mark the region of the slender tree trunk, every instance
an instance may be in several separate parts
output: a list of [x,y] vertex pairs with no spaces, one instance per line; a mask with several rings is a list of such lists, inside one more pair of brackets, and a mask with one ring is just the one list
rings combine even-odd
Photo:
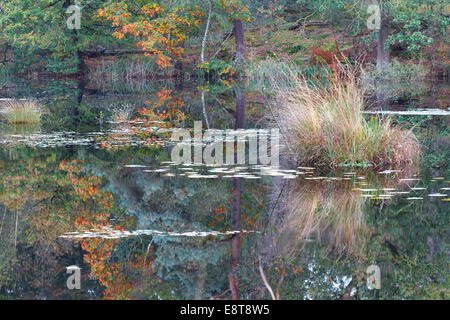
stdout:
[[245,115],[246,101],[246,97],[242,89],[240,88],[236,88],[235,90],[236,100],[235,127],[235,129],[240,129],[244,128],[245,122]]
[[202,261],[199,266],[199,268],[197,280],[196,285],[197,285],[194,297],[194,300],[202,300],[202,299],[204,295],[204,287],[207,274],[206,273],[207,263],[204,261]]
[[389,30],[388,19],[386,18],[386,14],[382,1],[379,1],[381,18],[381,23],[380,28],[378,32],[377,49],[377,71],[382,71],[389,67],[390,55],[389,48],[385,49],[385,45],[389,35]]
[[208,35],[210,24],[212,8],[212,1],[210,0],[208,0],[209,7],[208,14],[207,22],[206,24],[204,36],[202,41],[201,56],[201,63],[204,63],[205,61],[205,51],[206,43]]
[[276,253],[276,243],[277,233],[278,233],[276,224],[277,220],[277,212],[275,211],[282,195],[283,187],[282,188],[283,183],[281,177],[276,176],[272,178],[273,189],[270,198],[269,213],[270,213],[268,225],[270,226],[265,233],[263,238],[259,242],[258,250],[262,264],[266,264]]
[[207,115],[207,108],[205,98],[205,91],[202,91],[201,97],[203,113],[205,120],[208,131],[210,128],[210,127]]
[[15,251],[17,247],[17,241],[18,225],[18,210],[16,210],[16,214],[15,229],[14,245]]
[[[380,29],[378,30],[377,49],[377,71],[380,72],[387,70],[389,68],[390,60],[390,53],[389,48],[385,48],[386,42],[388,38],[389,34],[389,24],[383,4],[383,0],[379,0],[378,3],[380,7],[381,20]],[[382,110],[384,106],[388,101],[385,90],[386,85],[384,79],[380,79],[376,81],[376,104],[378,109]]]
[[[184,87],[184,67],[182,58],[180,57],[175,63],[174,67],[175,77],[175,89],[178,90],[182,90]],[[184,42],[182,42],[181,47],[185,48],[184,47]]]
[[241,62],[243,61],[246,51],[245,44],[245,36],[243,24],[241,20],[234,20],[234,29],[236,45],[236,62],[240,63]]

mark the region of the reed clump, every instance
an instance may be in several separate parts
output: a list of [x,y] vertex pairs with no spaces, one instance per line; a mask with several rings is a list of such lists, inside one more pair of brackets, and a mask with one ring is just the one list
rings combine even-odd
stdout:
[[326,85],[310,81],[301,76],[294,76],[292,80],[294,84],[288,88],[283,86],[275,93],[278,113],[278,122],[290,151],[303,163],[307,164],[337,166],[367,166],[380,167],[387,166],[396,167],[417,163],[420,156],[420,144],[412,131],[393,126],[389,118],[383,120],[376,116],[369,117],[362,113],[365,107],[364,94],[353,70],[341,70],[341,74],[332,78]]

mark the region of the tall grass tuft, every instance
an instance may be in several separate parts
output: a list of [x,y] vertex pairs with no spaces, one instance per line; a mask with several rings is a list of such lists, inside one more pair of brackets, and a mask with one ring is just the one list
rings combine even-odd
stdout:
[[4,116],[7,121],[12,124],[35,124],[40,123],[41,119],[41,108],[37,101],[33,100],[25,100],[23,101],[14,100],[10,101],[6,101],[3,111]]
[[297,76],[292,78],[294,86],[281,88],[276,94],[276,100],[279,112],[279,124],[286,138],[290,151],[299,157],[300,161],[307,164],[316,164],[329,165],[333,167],[344,165],[355,166],[400,166],[416,163],[420,155],[420,146],[416,137],[412,132],[398,127],[392,127],[390,119],[382,121],[374,115],[367,120],[362,112],[364,108],[364,93],[360,86],[354,71],[341,66],[342,70],[339,76],[332,78],[327,85],[309,81],[304,76]]

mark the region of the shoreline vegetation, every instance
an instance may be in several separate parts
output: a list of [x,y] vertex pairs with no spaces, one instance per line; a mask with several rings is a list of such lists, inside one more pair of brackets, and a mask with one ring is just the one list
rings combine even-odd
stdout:
[[381,119],[377,116],[368,116],[363,114],[366,105],[364,97],[364,93],[357,75],[351,67],[339,65],[339,72],[330,77],[328,83],[324,84],[319,81],[312,82],[303,75],[287,70],[283,78],[291,78],[289,88],[285,85],[273,84],[277,87],[272,104],[276,108],[278,123],[286,140],[290,155],[296,157],[301,164],[310,165],[324,165],[332,167],[346,166],[355,167],[385,167],[398,168],[417,165],[421,154],[421,146],[412,129],[404,129],[399,126],[393,126],[390,118]]
[[[205,96],[232,90],[249,82],[276,104],[265,107],[282,122],[293,156],[304,162],[331,166],[399,166],[413,164],[420,158],[420,143],[412,131],[393,126],[391,120],[361,114],[368,105],[365,95],[369,96],[380,110],[391,101],[410,101],[426,95],[427,87],[414,84],[432,79],[448,80],[450,43],[447,36],[450,8],[445,1],[425,1],[420,5],[412,0],[391,1],[378,0],[379,26],[373,26],[366,2],[347,0],[330,1],[314,0],[289,0],[253,1],[241,0],[175,1],[168,3],[153,1],[93,1],[83,8],[79,26],[71,25],[78,17],[66,17],[71,1],[55,1],[50,7],[22,0],[12,0],[0,4],[0,25],[5,26],[0,32],[1,74],[5,77],[12,75],[37,80],[42,76],[73,77],[79,82],[77,105],[70,108],[77,117],[87,83],[101,85],[107,82],[138,82],[149,84],[155,79],[165,79],[173,82],[159,93],[159,102],[144,109],[148,112],[155,106],[161,109],[171,104],[171,93],[185,86],[187,82],[196,86],[202,98],[203,109],[206,110]],[[10,104],[6,113],[9,123],[38,123],[42,112],[34,102]],[[115,121],[120,122],[131,117],[132,110],[110,110]],[[36,26],[29,26],[22,20],[27,14],[36,18]],[[445,108],[448,92],[444,90],[439,106]],[[63,24],[56,16],[68,19]],[[356,67],[366,70],[355,74]]]
[[0,119],[5,121],[10,124],[16,125],[29,124],[39,124],[41,120],[42,108],[36,100],[7,100],[5,101],[0,101]]

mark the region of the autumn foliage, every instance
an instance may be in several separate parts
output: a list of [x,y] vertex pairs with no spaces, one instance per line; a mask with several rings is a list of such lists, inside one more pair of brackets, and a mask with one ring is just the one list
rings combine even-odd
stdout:
[[137,46],[145,51],[145,55],[152,57],[156,57],[156,63],[162,68],[167,68],[172,66],[172,60],[180,58],[184,51],[183,44],[189,33],[197,29],[203,20],[204,15],[196,5],[190,8],[178,7],[166,10],[162,5],[155,2],[147,3],[140,8],[140,15],[134,15],[130,14],[127,4],[123,1],[118,2],[110,1],[106,6],[98,11],[98,16],[104,20],[111,21],[116,30],[114,36],[118,39],[122,39],[127,34],[131,35],[138,40]]
[[251,22],[251,15],[250,11],[247,6],[241,4],[239,0],[219,0],[219,3],[221,7],[226,13],[229,18],[230,21],[236,20],[240,20],[244,22]]
[[330,49],[322,48],[315,46],[311,48],[312,57],[311,55],[311,65],[324,65],[328,67],[336,73],[339,69],[339,65],[346,61],[346,55],[341,51],[337,45],[333,45]]

